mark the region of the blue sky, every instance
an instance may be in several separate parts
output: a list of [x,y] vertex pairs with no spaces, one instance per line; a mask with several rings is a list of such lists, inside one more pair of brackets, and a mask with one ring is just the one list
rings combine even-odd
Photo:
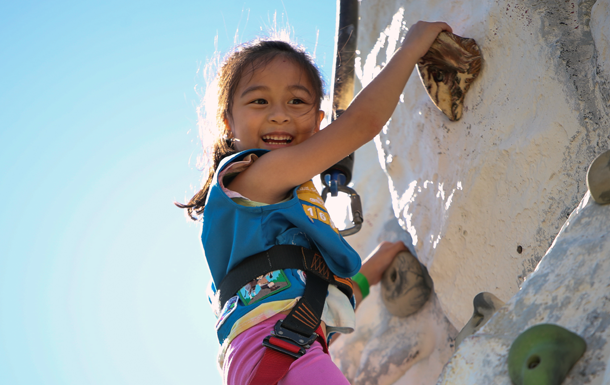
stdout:
[[316,58],[328,82],[332,69],[336,5],[334,1],[225,1],[204,1],[120,1],[28,1],[2,2],[0,9],[0,144],[1,183],[0,248],[0,384],[221,384],[214,362],[218,346],[213,327],[214,319],[204,296],[209,276],[198,239],[198,225],[188,221],[171,202],[187,200],[199,186],[200,173],[195,166],[198,149],[196,107],[200,99],[194,88],[203,84],[200,68],[214,55],[216,35],[220,52],[232,46],[236,30],[242,42],[263,34],[272,24],[275,13],[280,27],[289,21],[297,41],[312,50],[317,45]]

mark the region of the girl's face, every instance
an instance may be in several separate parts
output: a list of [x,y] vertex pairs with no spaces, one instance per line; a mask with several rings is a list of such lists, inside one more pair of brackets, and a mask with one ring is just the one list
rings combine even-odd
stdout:
[[234,137],[239,140],[234,143],[236,150],[241,151],[248,149],[257,148],[272,150],[295,145],[303,142],[319,130],[324,113],[316,109],[316,102],[313,88],[301,68],[289,59],[279,55],[263,67],[259,68],[252,73],[245,74],[240,81],[234,96],[231,119],[227,123]]

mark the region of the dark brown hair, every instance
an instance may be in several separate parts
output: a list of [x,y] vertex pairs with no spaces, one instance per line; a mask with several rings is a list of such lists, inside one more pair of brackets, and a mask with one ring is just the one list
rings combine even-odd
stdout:
[[233,120],[232,112],[234,96],[239,83],[243,76],[264,67],[280,54],[291,60],[300,67],[313,88],[316,104],[312,107],[319,111],[323,93],[323,83],[320,73],[309,54],[302,48],[284,41],[264,40],[256,40],[239,46],[226,57],[219,70],[216,79],[218,87],[217,96],[218,103],[215,116],[215,124],[218,132],[214,142],[207,179],[199,192],[195,194],[187,204],[175,203],[179,208],[186,208],[191,219],[195,220],[203,213],[208,192],[219,164],[224,158],[235,153],[229,129],[226,123]]

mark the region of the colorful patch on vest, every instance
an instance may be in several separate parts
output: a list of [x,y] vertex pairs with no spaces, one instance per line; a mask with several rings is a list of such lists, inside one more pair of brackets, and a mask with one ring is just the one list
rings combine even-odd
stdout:
[[222,326],[228,317],[236,310],[237,306],[237,302],[239,298],[238,296],[234,296],[229,299],[225,304],[215,325],[217,331],[221,326]]
[[303,284],[306,284],[306,273],[303,271],[299,269],[297,271],[299,277]]
[[307,182],[302,184],[297,190],[297,195],[300,200],[304,201],[317,206],[325,211],[324,201],[319,194],[312,181]]
[[285,274],[282,270],[277,270],[255,278],[239,290],[238,295],[244,305],[250,305],[277,293],[287,289],[291,286],[290,282]]
[[312,223],[317,220],[329,226],[338,234],[338,230],[332,221],[324,205],[324,201],[319,194],[312,181],[308,181],[300,186],[297,190],[297,196],[301,201],[304,212]]

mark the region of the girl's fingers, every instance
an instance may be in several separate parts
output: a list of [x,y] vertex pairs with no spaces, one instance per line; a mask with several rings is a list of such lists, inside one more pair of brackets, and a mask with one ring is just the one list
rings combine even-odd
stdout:
[[403,241],[398,241],[394,244],[399,250],[403,250],[407,249],[407,248]]
[[419,21],[411,26],[408,31],[402,46],[414,54],[418,58],[422,57],[428,50],[440,32],[446,31],[448,32],[452,32],[452,28],[445,22],[429,22]]
[[364,275],[367,277],[370,285],[375,285],[380,281],[383,274],[393,261],[398,253],[404,250],[408,250],[404,243],[401,241],[396,242],[381,242],[378,246],[364,262],[360,271]]
[[438,21],[439,22],[434,22],[437,24],[441,27],[442,31],[453,32],[452,28],[447,23]]

